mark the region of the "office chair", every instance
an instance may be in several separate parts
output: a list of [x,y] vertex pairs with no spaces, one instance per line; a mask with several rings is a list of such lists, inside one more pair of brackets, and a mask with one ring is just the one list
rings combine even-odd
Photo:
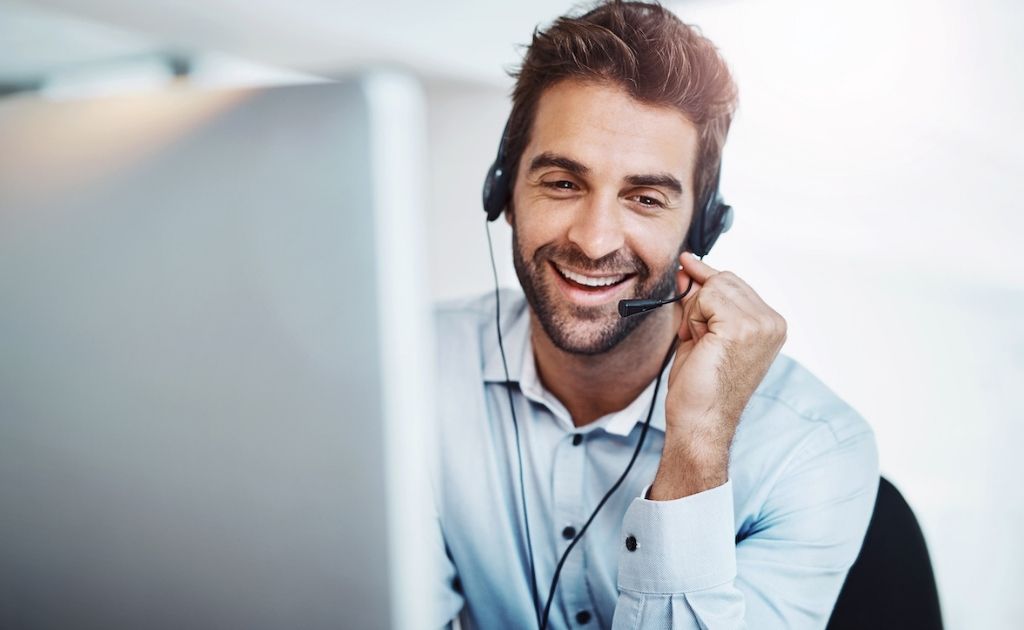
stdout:
[[925,540],[913,512],[899,491],[884,476],[880,481],[874,512],[869,524],[861,551],[849,572],[827,626],[827,630],[942,630],[942,622],[936,584]]

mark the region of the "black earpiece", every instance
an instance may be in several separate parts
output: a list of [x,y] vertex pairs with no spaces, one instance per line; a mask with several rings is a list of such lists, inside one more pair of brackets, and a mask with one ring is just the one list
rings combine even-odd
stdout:
[[[692,218],[687,237],[687,249],[700,257],[707,254],[720,236],[731,227],[734,215],[732,207],[724,203],[719,190],[720,167],[705,199],[695,206],[697,210]],[[510,121],[507,121],[503,130],[495,160],[487,171],[482,192],[482,203],[489,222],[497,219],[510,202],[512,186],[511,176],[511,166],[508,162],[507,149]]]
[[687,249],[700,258],[708,254],[721,234],[728,230],[732,224],[734,215],[732,207],[725,204],[719,189],[721,161],[711,184],[708,188],[709,191],[700,204],[695,207],[697,211],[692,219],[687,238]]
[[506,150],[510,120],[504,127],[496,158],[488,170],[483,187],[482,196],[483,206],[489,222],[497,219],[506,207],[510,200],[512,183],[509,176],[509,169],[506,165]]

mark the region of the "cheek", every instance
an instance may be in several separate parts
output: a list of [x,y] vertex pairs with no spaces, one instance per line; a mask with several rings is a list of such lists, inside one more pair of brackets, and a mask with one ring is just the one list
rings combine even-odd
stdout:
[[563,243],[568,232],[569,223],[565,220],[569,214],[565,212],[557,212],[552,209],[545,209],[542,203],[518,208],[513,219],[513,227],[516,231],[518,241],[523,254],[529,258],[536,250],[545,245]]
[[627,243],[633,252],[648,265],[652,272],[665,269],[669,265],[676,265],[685,234],[685,228],[681,228],[677,221],[666,221],[647,219],[641,219],[631,225],[627,238]]

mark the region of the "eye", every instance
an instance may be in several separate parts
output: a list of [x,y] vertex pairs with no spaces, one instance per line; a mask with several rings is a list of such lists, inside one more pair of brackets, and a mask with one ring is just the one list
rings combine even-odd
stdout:
[[548,181],[542,182],[542,185],[550,189],[570,191],[578,189],[573,182],[566,180],[558,180],[556,181]]
[[664,203],[657,199],[653,197],[644,195],[638,195],[633,197],[640,205],[646,208],[659,208],[664,207]]

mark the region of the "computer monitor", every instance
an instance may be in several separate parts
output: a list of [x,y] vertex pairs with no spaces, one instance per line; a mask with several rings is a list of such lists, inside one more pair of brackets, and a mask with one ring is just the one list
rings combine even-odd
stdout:
[[157,94],[61,102],[22,97],[0,100],[0,628],[38,628],[419,628],[432,619],[427,585],[432,574],[421,522],[430,493],[423,474],[429,449],[431,331],[419,225],[422,213],[423,100],[415,80],[396,74],[369,74],[339,83],[228,91],[177,89]]

